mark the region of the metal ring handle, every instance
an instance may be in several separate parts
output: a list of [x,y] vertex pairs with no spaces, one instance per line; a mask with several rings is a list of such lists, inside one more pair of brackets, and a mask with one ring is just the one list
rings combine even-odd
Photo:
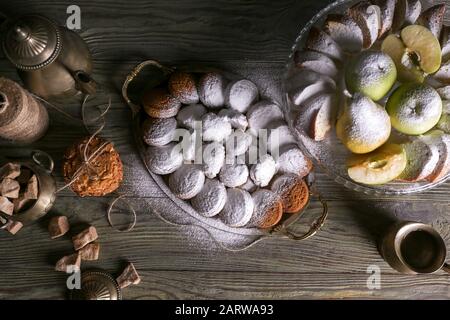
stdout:
[[[54,169],[54,161],[52,157],[48,154],[42,151],[38,150],[33,150],[31,154],[32,160],[39,166],[45,170],[49,173],[52,173]],[[48,166],[47,166],[40,161],[38,157],[41,156],[45,157],[48,162]]]
[[312,224],[310,228],[306,233],[299,235],[292,232],[288,230],[286,225],[282,224],[276,227],[275,227],[273,231],[282,234],[290,239],[298,241],[305,240],[315,235],[321,228],[324,224],[328,216],[328,206],[327,202],[323,199],[319,193],[313,193],[311,192],[310,196],[316,195],[321,203],[323,208],[321,216]]
[[122,89],[122,95],[125,100],[131,109],[134,115],[138,113],[141,107],[132,102],[128,95],[128,88],[129,84],[133,81],[144,68],[151,65],[156,67],[162,70],[166,74],[170,74],[173,70],[164,66],[156,60],[148,60],[143,62],[136,66],[126,78],[123,84]]

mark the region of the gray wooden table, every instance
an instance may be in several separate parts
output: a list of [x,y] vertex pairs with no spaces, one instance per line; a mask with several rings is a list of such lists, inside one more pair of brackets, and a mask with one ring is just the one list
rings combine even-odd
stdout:
[[[450,245],[449,208],[450,182],[424,194],[392,198],[367,198],[344,189],[319,172],[319,187],[330,205],[330,216],[322,231],[312,239],[299,243],[288,240],[266,240],[244,252],[232,253],[206,244],[206,237],[189,237],[189,230],[164,224],[146,207],[138,205],[141,200],[148,200],[155,209],[169,201],[152,181],[140,161],[131,134],[131,114],[121,98],[118,90],[126,74],[138,62],[151,58],[170,63],[199,62],[228,69],[245,76],[256,75],[276,94],[281,73],[293,42],[302,26],[320,9],[326,6],[331,0],[231,1],[197,0],[193,1],[105,0],[16,0],[0,3],[0,10],[8,14],[31,12],[43,13],[65,25],[67,7],[73,4],[80,5],[82,16],[82,35],[88,42],[95,61],[95,77],[114,93],[112,110],[107,116],[108,124],[102,135],[115,143],[122,157],[125,168],[125,181],[120,190],[134,200],[138,208],[138,224],[132,233],[122,234],[110,228],[105,217],[105,209],[112,198],[80,199],[68,190],[61,193],[51,214],[67,214],[75,230],[87,222],[97,227],[102,245],[101,258],[97,263],[83,264],[83,268],[100,267],[117,274],[127,259],[134,262],[143,279],[142,284],[128,289],[123,293],[126,299],[208,298],[229,299],[295,299],[388,298],[397,299],[420,298],[450,298],[450,279],[448,275],[408,276],[397,274],[380,257],[376,248],[376,239],[388,223],[400,219],[410,219],[433,224]],[[48,220],[44,219],[14,237],[0,232],[0,299],[64,299],[66,275],[53,271],[55,261],[72,250],[70,237],[51,241],[46,230]],[[6,146],[0,148],[0,155],[27,155],[33,147],[48,152],[59,161],[66,147],[85,134],[80,126],[52,112],[52,125],[46,137],[29,148]],[[381,269],[381,289],[371,289],[367,287],[369,266]],[[0,60],[0,75],[16,79],[16,72],[3,56]],[[320,212],[320,205],[315,201],[310,208],[311,217]],[[59,186],[63,185],[58,161],[56,171]],[[66,109],[76,115],[76,104],[69,104]]]

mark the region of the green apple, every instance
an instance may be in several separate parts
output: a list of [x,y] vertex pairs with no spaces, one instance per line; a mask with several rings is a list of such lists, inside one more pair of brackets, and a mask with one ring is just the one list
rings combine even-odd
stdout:
[[419,135],[424,133],[436,126],[442,115],[442,101],[437,91],[430,86],[425,84],[411,83],[402,85],[395,90],[389,98],[386,107],[388,113],[391,119],[392,126],[397,130],[402,133],[410,135]]
[[349,177],[356,182],[371,185],[379,185],[387,183],[399,177],[406,167],[407,163],[406,153],[400,145],[394,144],[386,144],[378,149],[370,153],[363,155],[351,155],[347,162]]
[[381,99],[389,92],[396,81],[397,77],[397,70],[394,62],[388,54],[378,51],[365,51],[353,59],[348,65],[346,69],[345,77],[347,88],[351,93],[360,92],[364,94],[376,102]]
[[342,115],[340,115],[336,125],[336,134],[341,141],[351,152],[359,154],[369,153],[384,144],[389,138],[391,131],[391,125],[389,116],[384,108],[376,103],[366,96],[360,93],[355,93],[352,98],[347,99]]

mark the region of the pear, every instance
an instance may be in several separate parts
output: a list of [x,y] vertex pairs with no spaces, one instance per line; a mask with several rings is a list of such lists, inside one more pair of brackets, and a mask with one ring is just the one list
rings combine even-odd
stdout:
[[368,153],[376,149],[385,143],[389,138],[391,131],[391,125],[389,116],[384,108],[374,102],[366,96],[360,93],[357,93],[345,103],[344,109],[337,122],[336,127],[336,132],[338,137],[347,148],[354,153],[361,154]]
[[370,153],[363,155],[352,155],[347,161],[349,177],[356,182],[371,185],[379,185],[387,183],[399,177],[406,167],[407,163],[406,153],[400,145],[394,144],[386,144],[378,149]]

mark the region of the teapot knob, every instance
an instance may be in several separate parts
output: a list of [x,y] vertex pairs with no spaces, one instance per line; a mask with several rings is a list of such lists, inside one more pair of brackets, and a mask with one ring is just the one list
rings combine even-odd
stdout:
[[18,41],[22,41],[26,40],[29,36],[30,35],[30,31],[28,27],[26,26],[16,25],[14,28],[14,34],[15,32],[14,38]]

